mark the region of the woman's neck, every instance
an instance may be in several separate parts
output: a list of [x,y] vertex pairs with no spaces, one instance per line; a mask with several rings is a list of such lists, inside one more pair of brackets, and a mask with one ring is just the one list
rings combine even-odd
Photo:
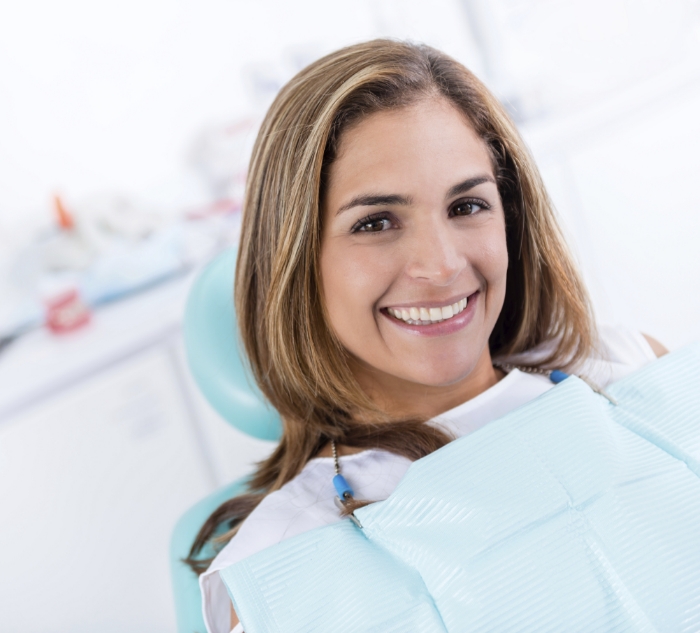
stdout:
[[496,384],[505,374],[499,369],[493,367],[488,347],[487,346],[472,370],[467,376],[453,384],[436,386],[419,384],[386,374],[358,367],[354,373],[362,388],[379,407],[393,418],[421,418],[430,419],[451,409],[477,396]]
[[[355,372],[357,380],[376,404],[393,418],[398,419],[418,418],[431,419],[477,396],[496,384],[506,375],[503,371],[493,367],[488,347],[483,353],[474,368],[463,380],[451,385],[437,387],[413,383],[382,374],[372,373],[360,370]],[[342,456],[361,452],[367,449],[337,444],[338,454]],[[316,455],[322,457],[330,457],[332,453],[330,442]]]

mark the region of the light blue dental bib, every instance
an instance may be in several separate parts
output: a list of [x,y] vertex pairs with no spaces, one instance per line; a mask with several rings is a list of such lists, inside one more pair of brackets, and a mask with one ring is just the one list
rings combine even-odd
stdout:
[[357,511],[363,530],[347,520],[300,535],[258,553],[220,572],[247,633],[438,632],[687,632],[700,632],[700,344],[670,354],[613,385],[607,390],[619,403],[616,407],[573,376],[529,404],[413,464],[390,498]]

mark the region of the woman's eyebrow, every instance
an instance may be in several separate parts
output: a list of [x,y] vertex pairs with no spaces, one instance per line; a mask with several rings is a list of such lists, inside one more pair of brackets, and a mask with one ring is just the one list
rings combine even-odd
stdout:
[[[370,195],[358,195],[339,208],[336,215],[357,206],[371,206],[398,205],[407,206],[413,203],[413,198],[396,194],[390,195]],[[450,198],[466,192],[479,185],[485,182],[497,183],[491,175],[483,175],[470,178],[452,187],[448,192],[446,197]]]
[[450,198],[467,192],[473,188],[485,182],[490,182],[496,184],[495,179],[489,175],[484,175],[470,178],[452,187],[447,193],[446,198]]
[[372,206],[395,205],[401,205],[406,206],[411,205],[413,201],[411,197],[396,195],[358,195],[349,202],[338,209],[336,215],[338,215],[345,211],[357,206]]

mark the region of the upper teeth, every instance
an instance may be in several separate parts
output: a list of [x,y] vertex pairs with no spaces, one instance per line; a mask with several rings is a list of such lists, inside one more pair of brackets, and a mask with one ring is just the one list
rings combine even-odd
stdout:
[[425,325],[442,321],[451,318],[464,310],[467,305],[467,298],[464,298],[453,304],[440,307],[433,307],[429,308],[421,307],[399,308],[387,308],[387,312],[391,315],[410,324],[419,325]]

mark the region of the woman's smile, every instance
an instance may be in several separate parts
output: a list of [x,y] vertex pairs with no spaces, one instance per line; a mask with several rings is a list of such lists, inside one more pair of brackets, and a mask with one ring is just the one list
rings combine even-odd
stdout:
[[428,336],[441,336],[451,334],[466,326],[470,321],[474,313],[475,303],[478,298],[478,291],[455,301],[422,302],[419,307],[415,304],[409,307],[390,307],[381,309],[380,313],[389,319],[391,323],[413,334]]

